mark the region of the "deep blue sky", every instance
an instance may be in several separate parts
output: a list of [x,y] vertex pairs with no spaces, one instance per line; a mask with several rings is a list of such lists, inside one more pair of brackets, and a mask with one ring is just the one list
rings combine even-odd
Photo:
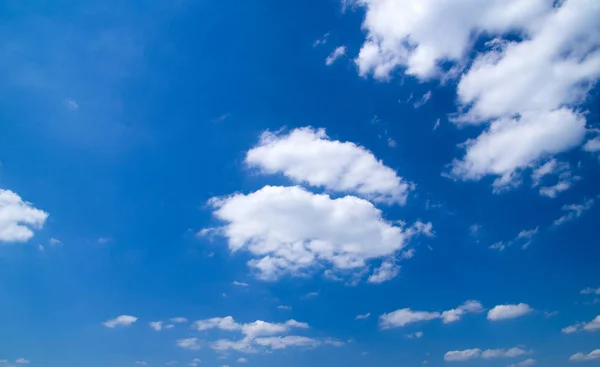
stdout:
[[[253,366],[413,366],[474,365],[501,367],[533,357],[540,366],[566,366],[571,355],[600,348],[594,332],[560,333],[563,327],[596,318],[600,305],[593,294],[579,294],[584,288],[600,286],[598,234],[599,208],[593,205],[573,221],[554,227],[553,222],[567,212],[560,208],[596,197],[600,183],[598,156],[578,148],[556,154],[580,179],[554,199],[540,195],[527,176],[519,187],[493,194],[491,176],[465,182],[446,177],[451,161],[464,155],[463,141],[477,137],[486,126],[457,126],[447,117],[457,111],[457,80],[423,79],[403,74],[401,67],[387,80],[359,76],[354,60],[365,40],[364,7],[343,11],[339,0],[277,1],[29,1],[7,0],[0,5],[0,189],[11,191],[50,216],[32,238],[24,242],[0,241],[0,360],[28,359],[32,367],[133,366],[137,360],[158,367],[172,360],[183,366],[200,357],[203,366],[235,365],[242,356]],[[305,276],[286,275],[276,280],[262,281],[245,263],[253,257],[247,252],[230,253],[225,236],[199,237],[196,232],[220,225],[207,202],[211,197],[256,191],[267,185],[289,186],[296,183],[282,175],[262,175],[244,163],[245,156],[266,130],[288,132],[303,126],[325,128],[330,139],[359,144],[415,187],[405,205],[375,203],[387,221],[432,222],[435,236],[414,239],[415,257],[403,262],[398,276],[379,285],[363,279],[355,286],[325,278],[320,270]],[[346,344],[339,347],[323,345],[313,349],[290,347],[272,352],[219,354],[210,348],[211,340],[239,337],[220,330],[193,331],[188,322],[156,333],[147,323],[179,316],[191,321],[231,315],[238,322],[299,320],[311,326],[300,334],[320,340],[334,338]],[[434,319],[383,331],[378,326],[378,316],[403,308],[433,312],[454,309],[467,300],[479,300],[485,309],[448,325]],[[451,350],[513,348],[533,349],[531,356],[446,363],[443,355]],[[522,317],[494,322],[486,319],[486,311],[497,305],[527,303],[534,311]],[[592,89],[576,108],[586,112],[588,129],[598,126],[597,91]],[[522,231],[539,227],[526,251],[517,242],[503,251],[488,248],[495,243],[512,241]],[[121,315],[133,315],[139,319],[127,327],[107,328],[101,323]],[[206,345],[198,351],[177,347],[177,339],[196,337]],[[325,58],[339,45],[347,46],[346,55],[327,67]],[[338,197],[348,194],[305,185],[305,189]],[[431,98],[419,109],[412,104],[430,90]],[[423,331],[423,338],[406,338],[406,334]],[[313,46],[328,32],[327,43]],[[367,319],[355,320],[356,315],[370,313]],[[248,283],[248,287],[234,286],[233,281]]]

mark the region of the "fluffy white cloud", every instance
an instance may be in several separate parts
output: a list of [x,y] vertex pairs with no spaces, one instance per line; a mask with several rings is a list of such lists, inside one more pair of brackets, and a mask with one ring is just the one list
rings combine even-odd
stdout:
[[270,280],[276,279],[285,274],[300,275],[313,270],[320,266],[329,267],[337,271],[349,271],[365,269],[368,261],[380,258],[389,258],[403,249],[410,238],[422,233],[431,235],[431,225],[419,223],[409,229],[383,220],[381,211],[368,201],[351,196],[334,199],[325,194],[315,195],[299,187],[279,187],[267,186],[249,195],[237,194],[222,198],[212,198],[209,203],[215,208],[214,216],[226,224],[217,231],[228,239],[229,248],[233,252],[244,249],[256,258],[247,263],[258,272],[260,278]]
[[478,358],[481,354],[481,350],[477,348],[473,349],[458,351],[451,351],[447,352],[444,356],[444,360],[450,362],[456,362],[465,361]]
[[272,323],[259,320],[249,323],[242,324],[235,322],[234,317],[228,316],[220,319],[219,317],[195,321],[192,326],[195,329],[199,331],[204,331],[212,329],[217,329],[225,331],[239,331],[248,339],[253,339],[259,336],[266,336],[287,333],[293,328],[302,329],[308,329],[310,325],[292,319],[282,323]]
[[466,155],[460,160],[455,160],[452,165],[450,176],[454,178],[465,180],[478,180],[487,175],[501,176],[494,182],[494,187],[498,191],[520,184],[519,174],[518,170],[534,167],[539,160],[568,150],[577,146],[582,142],[585,135],[585,120],[584,116],[565,108],[544,112],[525,112],[516,118],[508,117],[499,119],[493,122],[488,129],[475,139],[466,142]]
[[592,332],[600,330],[600,315],[597,315],[592,321],[588,322],[579,323],[572,325],[566,327],[562,329],[562,333],[569,334],[580,331],[585,331]]
[[482,352],[481,357],[485,359],[498,358],[511,358],[527,354],[527,351],[517,347],[515,347],[508,349],[489,349]]
[[42,228],[49,214],[34,207],[30,203],[23,201],[21,197],[12,191],[0,189],[0,243],[5,242],[25,242],[32,238],[34,234],[33,229],[38,229]]
[[258,145],[249,151],[246,156],[246,162],[249,166],[260,168],[262,172],[270,174],[281,173],[297,182],[307,183],[312,186],[323,187],[329,190],[342,192],[355,193],[360,196],[379,202],[404,204],[412,184],[408,183],[391,168],[386,166],[369,151],[362,147],[350,142],[343,142],[329,139],[324,129],[315,129],[307,127],[293,130],[288,135],[264,132]]
[[583,149],[589,152],[596,152],[600,151],[600,137],[596,137],[596,138],[588,140],[583,147]]
[[460,306],[458,308],[449,310],[442,312],[441,317],[444,323],[451,323],[460,320],[461,317],[467,313],[474,313],[483,311],[483,307],[480,302],[471,300],[464,303]]
[[562,210],[568,212],[553,222],[556,227],[557,226],[576,219],[580,217],[586,211],[592,208],[595,203],[595,198],[590,199],[586,200],[581,204],[577,204],[563,205]]
[[161,321],[157,321],[155,322],[149,322],[149,326],[156,331],[158,331],[162,330],[163,326],[163,322]]
[[534,310],[528,305],[524,303],[519,304],[515,304],[499,305],[491,309],[488,313],[487,318],[492,321],[517,318],[526,315]]
[[109,328],[114,328],[118,326],[128,326],[134,323],[138,320],[138,318],[133,316],[127,315],[120,315],[114,319],[108,320],[103,323],[103,325]]
[[439,63],[446,60],[460,62],[472,45],[473,35],[484,33],[493,34],[500,34],[515,28],[521,28],[551,9],[551,4],[543,0],[492,0],[488,1],[468,0],[457,0],[450,2],[442,0],[358,0],[357,4],[366,7],[366,15],[362,26],[367,32],[367,38],[356,60],[360,75],[366,76],[371,73],[377,79],[389,79],[391,71],[400,66],[404,67],[406,73],[424,79],[440,74]]
[[529,367],[534,365],[537,363],[535,359],[531,358],[529,358],[525,360],[514,364],[509,365],[508,367]]
[[326,59],[326,65],[329,66],[333,64],[338,59],[346,55],[346,47],[344,46],[338,46]]
[[186,338],[177,340],[176,344],[180,347],[185,349],[194,350],[199,350],[201,349],[201,345],[199,339],[194,337],[192,338]]
[[436,319],[440,317],[440,313],[438,312],[414,311],[408,308],[404,308],[388,313],[384,314],[379,317],[379,324],[382,329],[387,329],[391,328],[402,327],[411,323]]
[[192,326],[195,330],[202,331],[213,329],[218,329],[222,330],[227,331],[241,330],[241,325],[235,322],[232,316],[228,316],[223,318],[217,317],[204,320],[199,320],[194,322]]
[[596,349],[591,352],[587,354],[585,354],[580,352],[573,355],[568,359],[571,361],[586,361],[600,359],[600,349]]
[[400,266],[395,263],[395,261],[387,260],[382,262],[380,266],[374,270],[373,274],[368,278],[368,282],[377,284],[385,282],[390,280],[394,278],[398,275],[400,270]]

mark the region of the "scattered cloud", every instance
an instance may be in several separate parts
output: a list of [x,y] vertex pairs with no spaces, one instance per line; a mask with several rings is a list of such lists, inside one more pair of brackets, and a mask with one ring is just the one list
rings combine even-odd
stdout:
[[529,358],[525,360],[514,364],[509,365],[508,367],[529,367],[534,365],[537,363],[535,359],[531,358]]
[[24,358],[18,358],[15,362],[15,363],[20,364],[29,364],[30,362],[30,361]]
[[273,133],[268,131],[262,134],[259,144],[247,152],[245,163],[251,167],[259,167],[264,174],[273,174],[280,173],[298,183],[306,183],[312,186],[325,188],[332,191],[350,193],[378,202],[404,204],[413,185],[397,175],[396,171],[386,166],[369,151],[362,147],[350,142],[343,142],[329,139],[324,129],[314,129],[309,127],[292,130],[288,135]]
[[400,266],[393,261],[387,260],[382,262],[380,266],[374,270],[373,274],[368,277],[368,282],[377,284],[385,282],[390,280],[394,278],[398,275],[400,270]]
[[233,252],[245,250],[255,257],[247,263],[262,280],[275,280],[285,275],[300,276],[325,268],[341,273],[348,273],[364,270],[371,260],[390,257],[402,250],[410,239],[421,234],[433,235],[431,224],[418,222],[411,227],[405,228],[383,220],[381,211],[368,201],[351,196],[334,199],[325,194],[314,194],[300,187],[282,187],[266,186],[252,194],[236,194],[226,197],[210,199],[209,203],[215,210],[213,215],[226,224],[218,230],[228,241],[229,249]]
[[568,326],[562,329],[562,332],[566,334],[570,334],[575,332],[584,331],[592,332],[600,330],[600,315],[597,315],[592,321],[588,322],[583,322]]
[[34,236],[33,230],[42,228],[45,222],[48,217],[48,213],[34,207],[30,203],[23,201],[21,197],[12,191],[0,189],[0,243],[5,242],[26,242]]
[[138,320],[138,318],[133,316],[127,315],[120,315],[114,319],[108,320],[103,323],[103,325],[109,328],[114,328],[120,326],[128,326],[134,323]]
[[233,281],[232,284],[236,286],[245,287],[249,287],[249,284],[241,282],[235,281]]
[[154,322],[149,322],[149,326],[156,331],[160,331],[163,327],[163,322],[161,321],[158,321]]
[[595,198],[590,199],[586,200],[581,204],[577,204],[563,205],[562,210],[568,212],[558,219],[554,221],[554,225],[557,226],[561,225],[567,222],[572,221],[580,217],[586,211],[592,208],[595,203]]
[[277,337],[264,337],[255,339],[253,342],[261,346],[268,347],[274,350],[280,349],[284,349],[290,346],[299,347],[305,347],[312,348],[317,347],[320,343],[315,339],[307,337],[301,336],[281,336]]
[[170,319],[170,321],[174,323],[184,323],[188,322],[188,319],[183,317],[175,317]]
[[436,319],[440,317],[440,313],[436,312],[414,311],[409,308],[404,308],[388,313],[384,314],[379,317],[379,324],[382,329],[387,329],[401,327],[405,326],[409,324],[424,321]]
[[533,237],[538,233],[540,227],[538,227],[528,230],[523,230],[512,240],[506,242],[502,241],[497,242],[491,245],[490,248],[495,250],[502,251],[516,243],[522,243],[521,249],[525,250],[531,245]]
[[450,362],[460,362],[478,358],[481,354],[481,350],[476,348],[477,349],[471,349],[459,351],[451,351],[447,352],[444,356],[444,360]]
[[442,121],[438,118],[435,123],[433,127],[433,131],[437,130],[440,126],[441,122]]
[[314,298],[315,298],[319,296],[319,293],[317,292],[310,292],[306,294],[301,298],[307,299]]
[[237,359],[237,363],[246,363],[249,361],[245,358],[241,357]]
[[371,313],[369,312],[365,314],[360,314],[355,317],[356,320],[366,319],[370,317]]
[[558,315],[560,313],[557,311],[545,311],[544,314],[544,316],[548,318],[553,317]]
[[346,47],[344,46],[338,46],[326,59],[326,65],[329,66],[336,62],[339,58],[345,56],[346,54]]
[[189,366],[195,367],[199,365],[201,362],[202,361],[198,358],[194,358],[189,364]]
[[529,305],[524,303],[514,304],[499,305],[493,308],[489,311],[487,316],[488,320],[495,321],[517,318],[525,315],[529,313],[533,312],[533,310]]
[[201,349],[201,345],[199,340],[197,339],[199,338],[192,337],[190,338],[186,338],[177,340],[176,344],[180,347],[185,349],[194,350],[199,350]]
[[280,305],[276,307],[279,309],[286,310],[290,310],[293,308],[290,306]]
[[415,101],[413,105],[415,109],[418,109],[423,106],[428,102],[432,95],[432,93],[431,91],[427,91],[419,100]]
[[494,349],[482,350],[478,348],[464,350],[458,351],[460,350],[451,351],[447,352],[444,357],[444,360],[450,362],[458,362],[481,358],[483,359],[504,358],[513,358],[527,354],[529,352],[517,347],[507,349]]
[[454,322],[460,320],[462,316],[468,313],[477,313],[483,311],[483,307],[480,302],[471,300],[464,303],[460,306],[458,308],[449,310],[442,312],[441,317],[445,324]]
[[324,34],[322,38],[318,39],[313,43],[313,47],[316,47],[320,45],[325,45],[328,41],[329,35],[330,37],[330,32],[328,32]]
[[511,358],[516,357],[527,354],[528,352],[518,347],[514,347],[509,349],[490,349],[486,350],[481,353],[481,358],[485,359],[500,358]]
[[600,295],[600,287],[596,288],[593,288],[589,287],[580,291],[580,294],[586,295],[591,294]]
[[421,339],[419,338],[423,337],[424,333],[420,331],[417,332],[409,334],[406,335],[407,338],[411,339],[415,338],[416,339]]
[[587,361],[600,359],[600,349],[596,349],[591,352],[587,354],[582,353],[580,352],[573,355],[568,359],[571,361]]

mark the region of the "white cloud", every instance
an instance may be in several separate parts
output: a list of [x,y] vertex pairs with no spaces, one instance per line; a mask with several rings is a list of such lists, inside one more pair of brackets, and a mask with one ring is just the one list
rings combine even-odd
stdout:
[[65,104],[66,108],[72,111],[79,109],[79,105],[78,104],[75,100],[69,99],[65,101]]
[[294,181],[328,189],[333,191],[353,193],[366,198],[379,202],[404,204],[412,184],[408,183],[392,169],[386,166],[369,151],[362,147],[350,142],[343,142],[329,139],[324,129],[315,129],[306,127],[293,130],[287,135],[268,132],[263,133],[258,145],[249,151],[246,156],[246,163],[252,167],[258,167],[265,173],[270,174],[281,173]]
[[276,307],[279,309],[286,310],[290,310],[293,308],[290,306],[280,305]]
[[63,243],[58,239],[53,237],[51,238],[50,238],[48,242],[49,242],[49,244],[53,246],[57,246]]
[[451,351],[447,352],[444,356],[444,360],[450,362],[458,362],[465,361],[478,358],[481,354],[481,350],[476,348],[477,349],[471,349],[459,351]]
[[240,324],[236,322],[233,317],[229,316],[222,318],[218,317],[204,320],[195,321],[192,326],[195,330],[202,331],[213,329],[217,329],[225,331],[239,331],[247,337],[252,339],[259,336],[279,334],[285,333],[289,331],[293,328],[305,329],[309,328],[308,324],[294,320],[289,320],[283,323],[271,323],[260,320],[255,321],[251,323]]
[[313,43],[313,47],[317,47],[317,46],[326,44],[330,35],[330,33],[328,32],[324,34],[322,38],[318,39]]
[[138,320],[138,318],[133,316],[127,315],[120,315],[114,319],[108,320],[107,321],[103,323],[103,325],[109,328],[114,328],[118,326],[128,326],[134,323]]
[[188,321],[187,318],[181,317],[175,317],[170,319],[170,321],[174,323],[186,323]]
[[591,352],[587,354],[581,353],[577,353],[573,355],[568,359],[571,361],[588,361],[593,360],[600,359],[600,349],[596,349]]
[[284,349],[290,346],[299,347],[316,347],[321,343],[315,339],[307,337],[299,336],[281,336],[277,337],[269,337],[257,338],[253,342],[261,346],[268,347],[275,350],[278,349]]
[[148,365],[148,363],[144,361],[135,361],[135,364],[138,365]]
[[368,282],[377,284],[385,282],[390,280],[394,278],[398,275],[400,270],[400,266],[393,261],[387,260],[382,262],[382,263],[379,267],[375,269],[372,275],[368,277]]
[[412,0],[406,1],[384,0],[361,0],[356,3],[367,8],[363,27],[367,32],[367,37],[356,60],[360,75],[365,76],[370,74],[379,79],[389,79],[392,71],[398,67],[406,68],[404,73],[425,79],[441,74],[439,63],[448,60],[460,63],[472,45],[473,36],[484,33],[495,34],[501,33],[530,24],[541,14],[547,13],[551,8],[547,1],[539,0],[493,0],[489,1],[457,0],[451,2],[440,0]]
[[156,331],[160,331],[163,327],[163,322],[161,321],[158,321],[154,322],[149,322],[149,326]]
[[235,322],[232,316],[228,316],[223,318],[217,317],[204,320],[199,320],[194,322],[192,326],[195,330],[202,331],[213,329],[218,329],[228,331],[241,330],[241,325]]
[[493,308],[489,311],[487,316],[488,320],[494,321],[517,318],[526,315],[534,310],[528,305],[524,303],[514,304],[499,305]]
[[319,295],[319,293],[317,292],[310,292],[306,294],[302,297],[302,298],[306,299],[318,297]]
[[415,101],[413,105],[415,109],[418,109],[424,105],[428,102],[432,95],[432,93],[431,91],[427,91],[418,101]]
[[525,360],[514,364],[509,365],[508,367],[529,367],[534,365],[537,363],[535,359],[531,358],[529,358]]
[[198,366],[201,362],[202,361],[198,358],[194,358],[188,365],[194,367]]
[[600,151],[600,137],[596,137],[596,138],[588,140],[584,145],[583,148],[585,151],[592,152],[596,152]]
[[355,317],[356,320],[366,319],[370,317],[371,313],[370,312],[368,313],[360,315],[362,314],[360,314]]
[[26,242],[34,236],[33,230],[42,228],[49,214],[34,207],[30,203],[23,201],[21,197],[12,191],[0,189],[0,242]]
[[405,337],[412,339],[412,338],[421,339],[419,338],[423,337],[424,333],[420,331],[417,332],[405,335],[407,336]]
[[274,280],[286,274],[294,276],[302,275],[321,267],[347,272],[365,269],[368,261],[380,258],[388,258],[404,248],[409,239],[421,233],[431,235],[431,224],[418,223],[414,226],[406,229],[386,221],[382,218],[382,212],[371,203],[362,199],[350,196],[334,199],[324,194],[313,194],[300,187],[281,187],[265,186],[260,190],[247,195],[237,194],[228,197],[211,199],[209,204],[213,206],[215,217],[226,223],[218,231],[228,239],[229,249],[233,252],[244,249],[255,258],[248,262],[249,266],[257,271],[260,278],[267,280]]
[[346,52],[346,47],[344,46],[338,46],[326,59],[326,65],[329,66],[336,62],[335,61],[341,57],[345,56]]
[[583,295],[591,294],[600,295],[600,287],[596,288],[593,288],[589,287],[582,290],[581,290],[580,294],[585,294]]
[[441,317],[444,323],[451,323],[460,320],[461,317],[467,313],[475,313],[483,311],[483,307],[480,302],[471,300],[464,303],[460,306],[458,308],[449,310],[442,312]]
[[180,347],[185,349],[194,350],[200,350],[201,348],[200,342],[197,338],[193,337],[191,338],[186,338],[177,340],[176,344]]
[[15,363],[20,364],[29,364],[30,362],[30,361],[24,358],[18,358],[15,362]]
[[246,363],[249,361],[245,358],[242,357],[237,359],[237,363]]
[[387,329],[391,328],[402,327],[411,323],[425,321],[440,318],[440,313],[436,312],[414,311],[408,308],[405,308],[381,315],[379,319],[379,324],[382,329]]
[[597,315],[592,321],[588,322],[579,323],[572,325],[566,327],[562,329],[562,333],[569,334],[580,331],[585,331],[592,332],[600,330],[600,315]]
[[241,282],[235,281],[233,281],[232,284],[237,286],[244,287],[249,287],[249,284]]
[[547,197],[554,198],[561,192],[568,190],[574,182],[578,180],[579,176],[573,176],[570,169],[570,165],[565,162],[559,162],[555,159],[551,159],[539,167],[538,167],[533,171],[531,176],[532,180],[532,186],[535,187],[539,186],[543,178],[547,176],[554,175],[558,175],[558,182],[551,186],[544,186],[540,187],[540,194]]
[[590,199],[586,200],[581,204],[577,204],[563,205],[562,210],[567,212],[566,214],[554,221],[554,225],[557,226],[576,219],[580,217],[584,212],[592,208],[595,203],[595,198]]
[[450,176],[462,180],[478,180],[487,175],[499,176],[493,184],[497,192],[520,185],[519,170],[535,167],[537,162],[546,157],[569,150],[579,145],[585,136],[585,120],[584,116],[565,108],[545,112],[523,112],[519,118],[508,117],[499,119],[491,123],[490,127],[478,137],[466,142],[466,155],[460,160],[453,160]]
[[517,347],[507,349],[489,349],[482,352],[481,357],[485,359],[498,358],[511,358],[516,357],[527,354],[529,352]]

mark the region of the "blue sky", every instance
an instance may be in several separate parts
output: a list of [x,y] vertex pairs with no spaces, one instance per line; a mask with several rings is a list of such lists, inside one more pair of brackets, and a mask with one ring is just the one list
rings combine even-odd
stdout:
[[600,76],[600,4],[592,0],[469,0],[253,1],[5,1],[0,6],[0,73],[0,257],[0,366],[238,366],[478,366],[503,367],[594,365],[600,364],[600,251],[597,238],[600,134],[597,81]]

